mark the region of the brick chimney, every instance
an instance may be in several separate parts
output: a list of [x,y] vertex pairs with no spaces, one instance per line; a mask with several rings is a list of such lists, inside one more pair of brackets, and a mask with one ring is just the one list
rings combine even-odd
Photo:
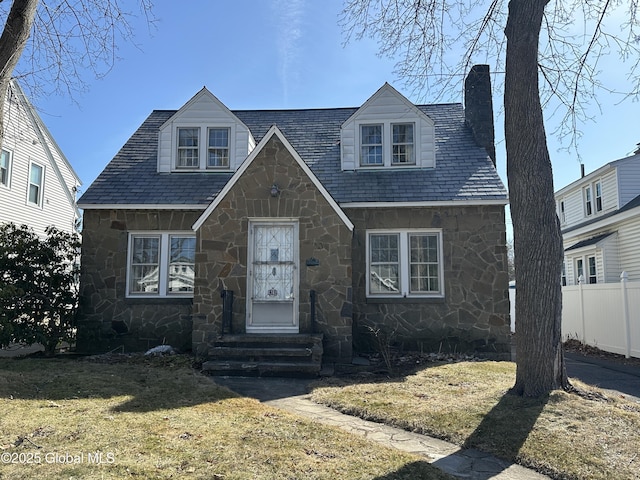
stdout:
[[465,122],[471,129],[475,140],[478,145],[484,147],[493,162],[494,166],[496,165],[496,160],[494,126],[491,85],[489,65],[474,65],[471,69],[465,81]]

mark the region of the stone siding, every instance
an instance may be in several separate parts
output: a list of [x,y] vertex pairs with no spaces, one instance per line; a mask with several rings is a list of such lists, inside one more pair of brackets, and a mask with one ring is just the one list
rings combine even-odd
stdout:
[[[246,332],[248,237],[249,219],[296,219],[299,227],[299,321],[300,333],[324,333],[324,361],[350,362],[352,354],[351,277],[351,232],[282,143],[274,135],[200,228],[198,232],[196,252],[196,276],[194,302],[193,347],[198,355],[204,356],[209,344],[222,330],[222,305],[221,290],[234,290],[232,333]],[[310,290],[316,290],[316,322],[312,326]],[[270,193],[273,184],[279,185],[280,193],[274,197]],[[306,266],[306,259],[318,259],[318,266]]]
[[126,351],[140,351],[164,343],[171,345],[181,350],[189,350],[191,346],[191,322],[192,298],[126,298],[128,231],[189,231],[201,212],[189,211],[146,210],[142,211],[112,210],[85,210],[82,248],[77,348],[82,352],[99,352],[121,347]]
[[[371,333],[367,327],[380,328],[403,348],[430,351],[441,350],[475,352],[498,357],[506,357],[510,351],[510,340],[507,257],[504,206],[465,206],[463,207],[375,209],[344,209],[355,225],[353,250],[354,320],[354,338],[357,348],[371,348]],[[366,294],[366,229],[394,229],[441,229],[443,238],[444,280],[444,299],[367,299]]]

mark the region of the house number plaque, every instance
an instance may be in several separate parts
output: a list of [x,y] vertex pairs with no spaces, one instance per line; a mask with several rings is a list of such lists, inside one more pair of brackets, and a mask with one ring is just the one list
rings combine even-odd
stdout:
[[272,288],[268,290],[268,296],[272,297],[274,296],[278,296],[278,290],[274,288]]

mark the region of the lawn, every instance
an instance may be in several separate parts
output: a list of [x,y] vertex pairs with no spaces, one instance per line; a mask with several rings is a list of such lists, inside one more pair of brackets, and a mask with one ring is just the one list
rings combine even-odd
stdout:
[[261,404],[255,400],[239,397],[192,369],[186,356],[152,359],[137,357],[110,357],[109,362],[74,359],[0,359],[0,399],[2,411],[0,418],[0,479],[167,479],[171,478],[190,479],[445,479],[450,478],[418,457],[389,449],[342,432]]
[[[347,413],[437,437],[468,447],[475,447],[557,478],[599,480],[640,479],[640,405],[621,398],[605,398],[599,391],[586,397],[555,390],[548,398],[540,400],[525,399],[507,394],[515,379],[515,364],[508,362],[466,362],[435,364],[398,378],[375,378],[367,377],[333,378],[317,384],[312,393],[312,399]],[[573,382],[587,392],[593,388]]]

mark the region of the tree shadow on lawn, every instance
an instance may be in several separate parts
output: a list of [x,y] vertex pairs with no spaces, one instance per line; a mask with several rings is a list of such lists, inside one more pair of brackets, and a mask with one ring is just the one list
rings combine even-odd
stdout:
[[51,359],[36,358],[0,359],[0,399],[46,400],[56,402],[81,399],[106,399],[120,397],[129,397],[110,409],[115,412],[147,412],[166,409],[174,409],[237,398],[237,394],[226,388],[218,385],[192,368],[188,361],[182,360],[159,362],[155,359],[139,360],[133,362],[97,363],[85,359],[56,357]]

